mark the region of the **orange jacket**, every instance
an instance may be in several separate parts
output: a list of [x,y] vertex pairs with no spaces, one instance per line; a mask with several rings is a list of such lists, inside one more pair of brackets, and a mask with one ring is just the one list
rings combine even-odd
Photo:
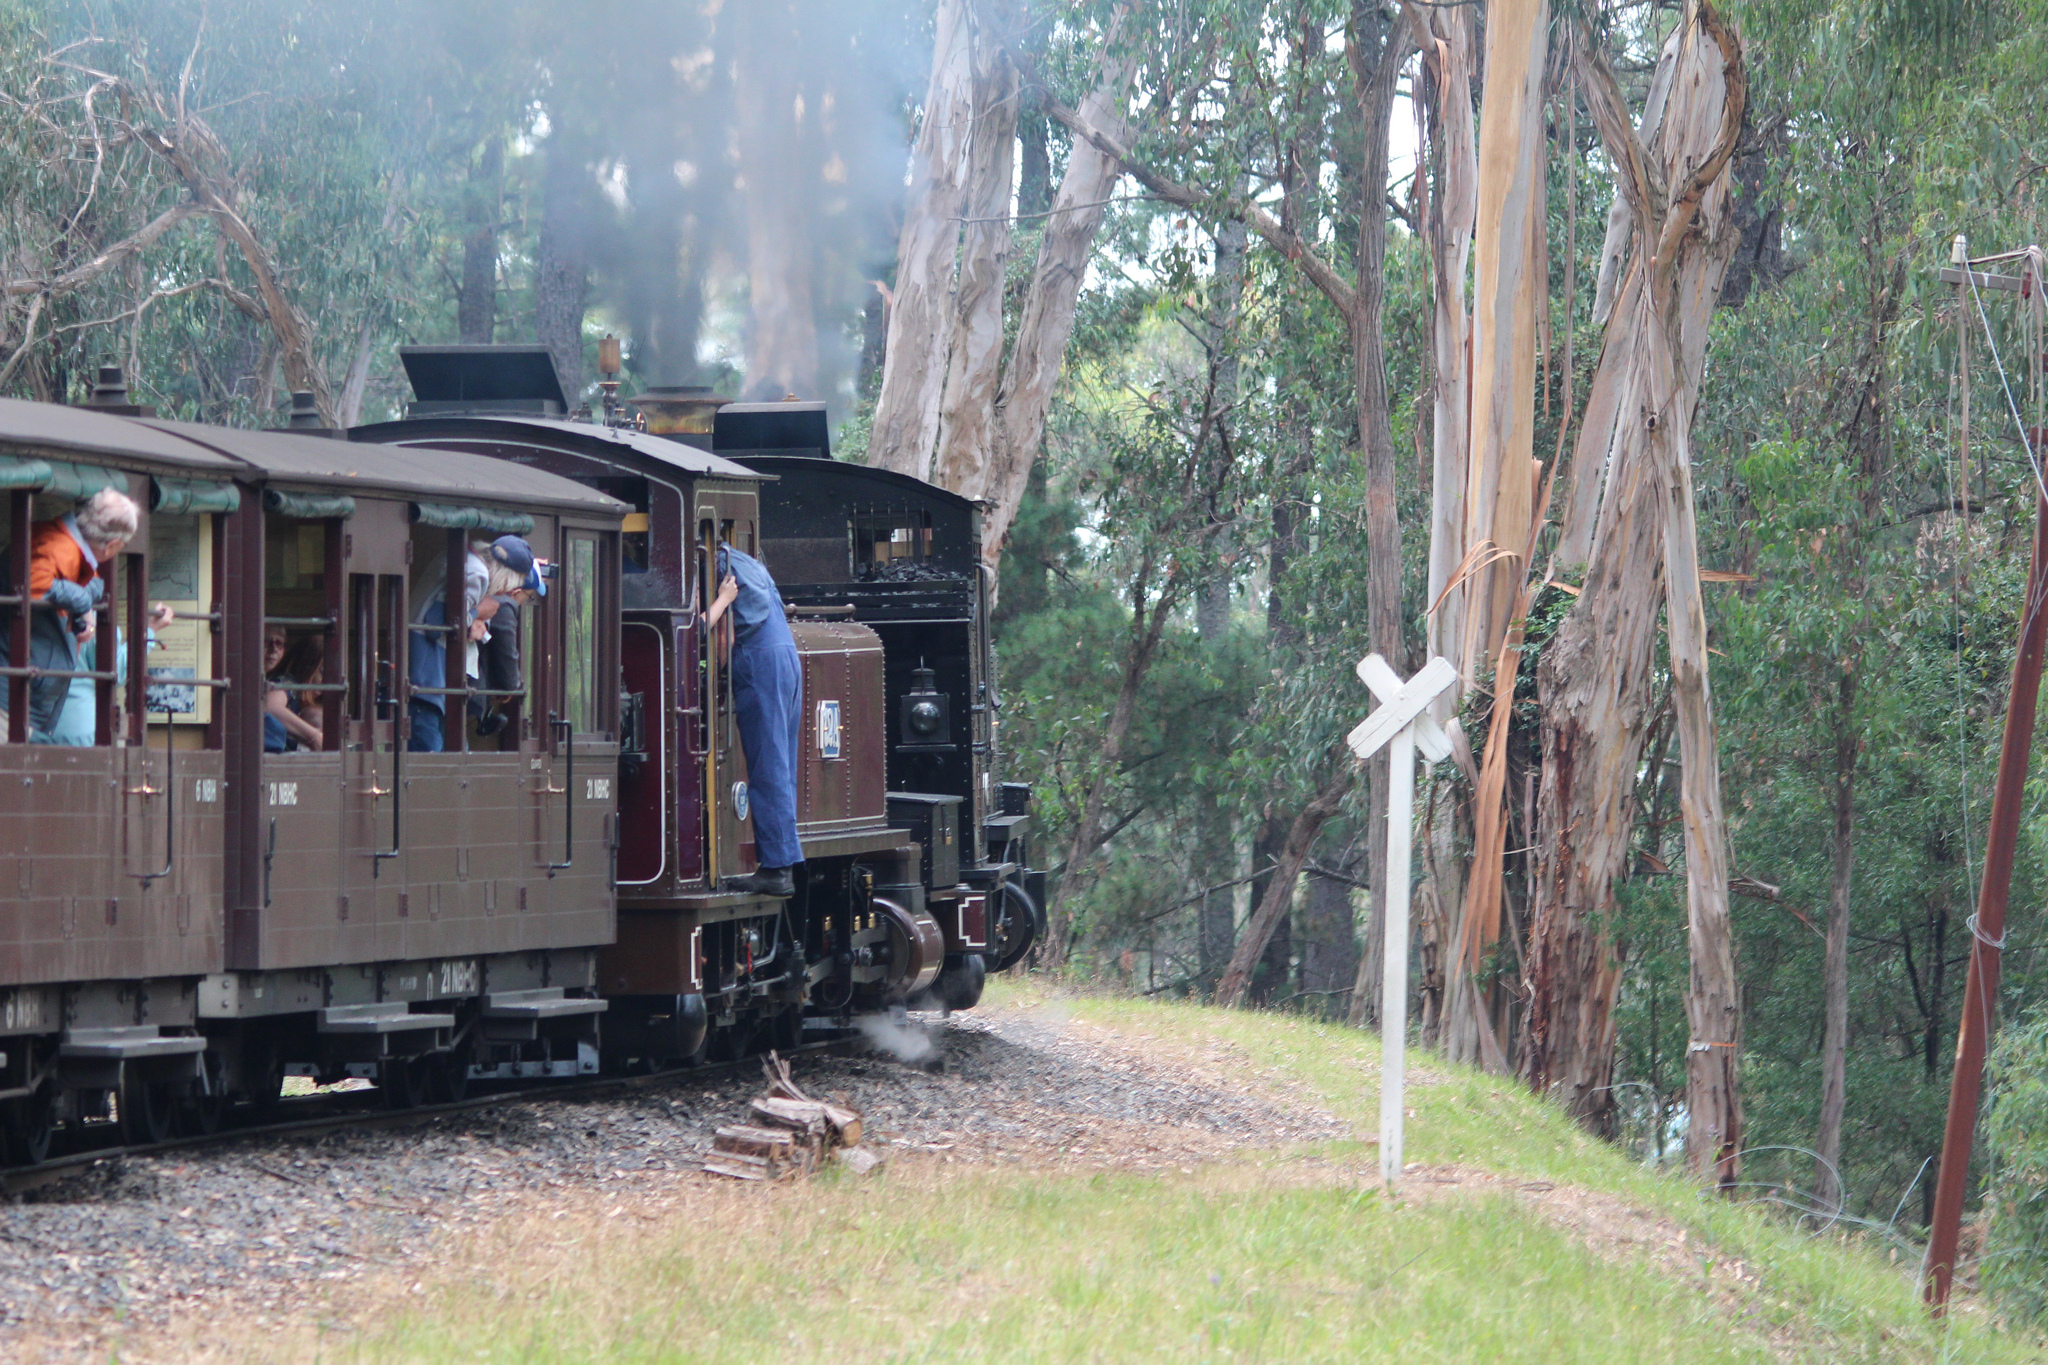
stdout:
[[91,582],[98,572],[88,561],[84,547],[62,519],[37,522],[32,529],[30,583],[30,600],[40,600],[46,595],[54,582],[61,578],[83,586]]

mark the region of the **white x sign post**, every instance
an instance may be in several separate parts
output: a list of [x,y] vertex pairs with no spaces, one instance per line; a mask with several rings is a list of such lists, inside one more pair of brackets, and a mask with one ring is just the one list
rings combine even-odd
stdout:
[[1380,705],[1347,736],[1347,743],[1361,762],[1384,746],[1389,750],[1389,822],[1386,867],[1383,999],[1381,1013],[1383,1054],[1380,1105],[1379,1145],[1382,1180],[1390,1186],[1397,1182],[1403,1170],[1402,1152],[1409,927],[1409,889],[1415,754],[1418,748],[1431,763],[1450,755],[1449,737],[1427,713],[1428,705],[1458,679],[1454,666],[1437,656],[1406,683],[1376,652],[1361,659],[1356,671]]

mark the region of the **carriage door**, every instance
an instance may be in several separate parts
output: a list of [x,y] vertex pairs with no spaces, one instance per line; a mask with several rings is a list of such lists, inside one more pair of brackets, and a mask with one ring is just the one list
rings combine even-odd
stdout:
[[[706,828],[706,875],[714,891],[720,878],[744,874],[755,869],[754,838],[749,814],[748,777],[733,706],[731,658],[732,623],[729,614],[716,629],[702,633],[701,690],[706,736],[704,747],[706,805],[711,809]],[[706,499],[698,505],[697,565],[703,601],[708,605],[718,592],[717,545],[727,540],[746,551],[753,539],[751,521],[736,525],[730,508]]]

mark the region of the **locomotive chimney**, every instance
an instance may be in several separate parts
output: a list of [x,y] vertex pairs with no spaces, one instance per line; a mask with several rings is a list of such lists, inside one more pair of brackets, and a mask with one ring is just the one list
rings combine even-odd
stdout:
[[156,412],[152,406],[132,403],[123,368],[115,363],[98,366],[98,379],[83,406],[114,415],[137,417],[154,417]]

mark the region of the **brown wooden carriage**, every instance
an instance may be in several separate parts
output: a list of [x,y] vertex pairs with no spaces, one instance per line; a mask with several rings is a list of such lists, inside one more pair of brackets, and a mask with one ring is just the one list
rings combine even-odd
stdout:
[[[99,745],[75,748],[26,743],[27,664],[13,669],[0,824],[0,1044],[7,1052],[0,1099],[28,1149],[51,1118],[90,1120],[119,1091],[124,1123],[150,1137],[178,1103],[207,1113],[232,1092],[274,1098],[280,1071],[377,1073],[403,1102],[429,1071],[457,1089],[471,1076],[566,1075],[595,1069],[595,953],[614,937],[611,860],[616,838],[619,502],[582,484],[461,452],[409,453],[306,435],[239,431],[0,402],[0,481],[10,485],[13,581],[25,580],[27,525],[98,486],[122,486],[152,511],[120,564],[103,567],[114,609],[101,615],[102,658],[111,652],[114,617],[140,640],[145,603],[168,598],[179,615],[156,651],[130,650],[126,676],[96,676]],[[507,698],[513,722],[491,741],[452,723],[446,753],[406,753],[407,648],[436,555],[458,575],[466,541],[507,531],[524,534],[556,573],[547,599],[522,611],[523,679]],[[264,753],[262,643],[266,625],[323,642],[328,672],[303,691],[324,735],[317,752]],[[451,716],[463,716],[470,693],[460,672],[442,687]],[[27,659],[16,602],[12,658]]]

